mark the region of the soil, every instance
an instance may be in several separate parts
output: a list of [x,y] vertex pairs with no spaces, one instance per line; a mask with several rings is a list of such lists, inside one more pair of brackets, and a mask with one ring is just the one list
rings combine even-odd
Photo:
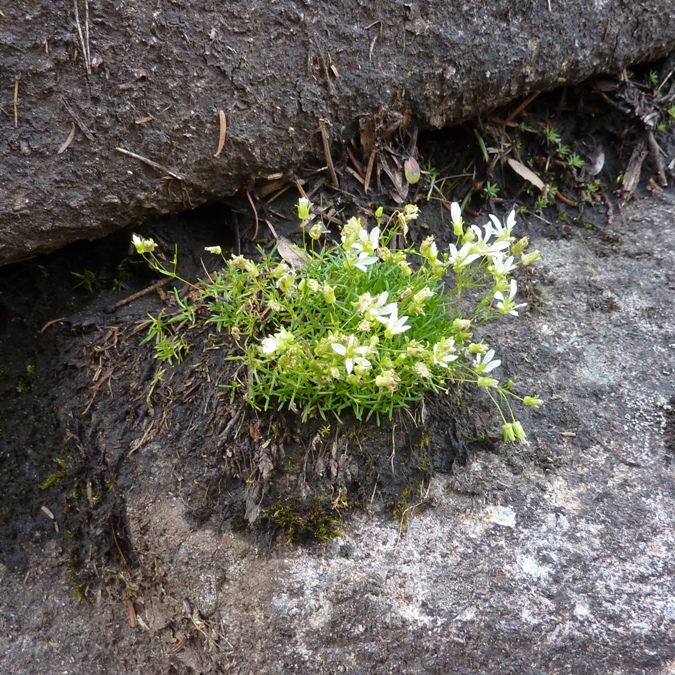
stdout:
[[[383,424],[306,422],[287,412],[255,413],[228,384],[236,375],[228,336],[197,328],[190,336],[193,347],[182,365],[165,366],[141,343],[146,315],[172,303],[166,287],[119,304],[158,280],[129,248],[130,231],[0,270],[0,495],[0,672],[251,673],[523,673],[675,673],[674,475],[675,422],[673,377],[675,249],[666,224],[675,218],[675,192],[658,187],[657,166],[647,157],[640,188],[632,202],[614,191],[644,128],[618,114],[591,115],[601,96],[585,91],[555,92],[532,103],[520,129],[498,126],[510,112],[498,110],[467,127],[418,138],[420,164],[454,177],[433,192],[429,173],[409,194],[423,208],[419,224],[409,235],[417,243],[432,232],[443,247],[452,240],[447,201],[468,195],[467,210],[481,220],[521,203],[517,231],[542,252],[542,261],[522,272],[518,284],[530,307],[520,319],[491,326],[486,336],[498,349],[504,370],[524,391],[538,391],[547,405],[521,415],[529,439],[522,446],[505,446],[496,435],[499,425],[489,404],[469,389],[427,398],[423,406]],[[204,274],[202,248],[215,244],[255,256],[255,245],[271,246],[276,235],[299,238],[295,220],[284,218],[297,196],[286,193],[265,208],[260,200],[257,228],[248,202],[233,202],[145,224],[139,231],[156,239],[169,257],[177,243],[182,275],[192,279]],[[563,196],[540,209],[502,159],[516,140],[539,174],[549,176]],[[607,158],[597,177],[580,176],[561,164],[542,138],[551,126],[586,160],[601,145]],[[356,181],[340,192],[322,185],[314,199],[347,214],[369,206]],[[389,204],[397,191],[382,172],[371,200]],[[393,156],[411,141],[404,128],[385,140]],[[675,154],[672,129],[658,135],[669,161]],[[484,163],[473,128],[495,152]],[[320,179],[307,166],[305,188]],[[489,182],[501,186],[497,195],[485,189]]]

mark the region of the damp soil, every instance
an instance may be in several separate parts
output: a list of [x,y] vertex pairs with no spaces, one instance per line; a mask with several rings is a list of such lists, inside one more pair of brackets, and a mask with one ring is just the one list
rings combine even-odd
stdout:
[[[511,478],[533,471],[554,479],[565,459],[561,441],[604,433],[602,424],[579,418],[583,406],[556,392],[566,383],[546,379],[559,365],[560,354],[547,343],[559,293],[571,283],[585,303],[565,305],[569,326],[586,325],[621,312],[626,298],[593,269],[629,259],[633,276],[653,268],[660,244],[672,253],[672,245],[649,234],[641,243],[626,226],[639,218],[615,187],[645,129],[634,121],[604,107],[597,90],[582,89],[542,95],[513,126],[500,125],[516,105],[457,128],[416,139],[423,180],[407,192],[423,211],[409,238],[417,244],[432,233],[443,247],[451,241],[448,202],[465,198],[467,220],[521,206],[516,233],[559,260],[522,271],[518,283],[529,305],[525,319],[486,332],[487,341],[506,345],[502,358],[505,375],[530,388],[548,388],[550,403],[522,418],[533,438],[522,448],[505,447],[494,431],[500,427],[490,404],[473,391],[454,389],[378,425],[351,419],[302,421],[290,411],[257,412],[245,403],[237,384],[236,348],[227,335],[202,327],[190,332],[191,350],[180,365],[159,363],[142,343],[146,317],[173,303],[167,284],[135,297],[160,281],[129,248],[130,231],[0,269],[0,619],[1,669],[6,672],[231,672],[446,672],[453,658],[459,672],[475,672],[494,658],[503,672],[523,672],[528,647],[514,638],[511,657],[487,641],[444,643],[435,651],[420,635],[426,605],[417,606],[417,619],[380,617],[371,598],[398,596],[386,590],[388,577],[373,573],[327,598],[308,581],[292,603],[275,578],[318,557],[358,562],[365,523],[397,541],[451,498],[502,509],[494,494],[510,493],[513,505],[533,495],[511,493],[499,475],[478,475],[476,466],[504,462]],[[216,245],[251,256],[281,235],[297,241],[302,236],[290,213],[298,193],[285,192],[269,206],[260,198],[255,222],[247,201],[233,200],[141,226],[138,232],[154,238],[169,258],[177,245],[181,275],[194,281],[217,265],[201,255],[205,245]],[[306,190],[319,185],[313,199],[343,218],[381,203],[393,210],[402,190],[379,171],[367,199],[358,180],[332,191],[317,166],[298,169]],[[504,157],[515,146],[563,197],[536,202],[540,195],[509,169]],[[673,190],[658,186],[657,167],[647,157],[635,199],[655,202],[675,220]],[[594,177],[572,171],[545,136],[551,127],[560,133],[560,142],[589,162],[604,147],[606,160]],[[664,266],[663,293],[649,309],[664,341],[671,326],[673,275]],[[672,414],[674,390],[662,393],[664,461],[670,466],[675,438]],[[656,672],[675,656],[670,645],[654,646],[652,663],[635,661],[626,672]],[[586,263],[587,278],[561,281],[562,270],[581,249],[597,262]],[[360,620],[381,639],[353,661]],[[406,128],[383,140],[394,158],[412,139]],[[264,609],[271,623],[242,624],[243,617],[261,612],[260,597],[277,603]],[[674,157],[673,134],[667,130],[658,137],[666,156]],[[601,672],[609,658],[604,651],[597,668],[584,661],[584,672]],[[497,522],[508,527],[508,512],[492,511]],[[540,655],[539,672],[555,672],[548,660]],[[647,638],[662,639],[670,631],[665,624]],[[344,176],[351,159],[346,155],[336,161]],[[491,149],[486,162],[477,139]],[[331,607],[331,621],[321,617],[327,602]]]

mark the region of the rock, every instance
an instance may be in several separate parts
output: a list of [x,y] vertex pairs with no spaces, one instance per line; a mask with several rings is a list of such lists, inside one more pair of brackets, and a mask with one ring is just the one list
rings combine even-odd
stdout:
[[[319,133],[320,119],[329,132],[336,157],[343,155],[339,143],[355,135],[359,118],[383,109],[400,117],[410,111],[416,125],[436,128],[459,122],[528,92],[579,82],[600,73],[616,73],[626,65],[665,56],[675,42],[675,6],[668,0],[650,2],[609,0],[590,7],[582,0],[531,3],[518,0],[500,0],[486,8],[469,1],[455,3],[450,11],[444,2],[408,3],[345,1],[339,6],[318,2],[235,3],[223,8],[210,0],[160,5],[123,0],[111,5],[77,4],[44,4],[28,10],[25,3],[13,3],[3,11],[0,68],[5,75],[0,104],[0,265],[57,248],[78,239],[93,239],[159,214],[180,211],[232,195],[253,177],[299,166],[306,159],[322,155]],[[222,110],[228,128],[222,151],[216,158]]]

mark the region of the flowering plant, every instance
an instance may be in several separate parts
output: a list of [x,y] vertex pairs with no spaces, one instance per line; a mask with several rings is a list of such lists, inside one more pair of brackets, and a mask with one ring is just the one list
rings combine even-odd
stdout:
[[[294,266],[262,251],[258,262],[237,255],[225,261],[225,267],[199,286],[209,309],[209,320],[219,330],[226,329],[241,347],[240,358],[247,367],[246,396],[251,405],[264,410],[283,406],[307,416],[333,414],[339,419],[345,410],[352,410],[357,418],[391,416],[395,410],[421,400],[425,391],[441,392],[454,382],[472,382],[487,392],[501,413],[505,441],[522,441],[526,435],[511,411],[510,398],[536,407],[542,402],[536,397],[518,397],[511,390],[511,383],[500,384],[495,372],[501,362],[487,343],[473,340],[475,330],[488,320],[507,315],[517,316],[524,304],[516,302],[517,282],[508,275],[519,265],[529,264],[538,258],[538,252],[524,254],[528,239],[515,240],[511,233],[516,221],[513,211],[503,223],[494,215],[484,227],[464,226],[459,205],[452,204],[451,215],[457,242],[441,255],[433,237],[427,237],[418,249],[395,247],[399,232],[418,216],[417,207],[408,205],[383,224],[382,208],[375,213],[377,225],[368,231],[359,218],[352,218],[342,227],[340,244],[313,250],[323,231],[311,236],[312,247],[306,248]],[[137,249],[154,267],[158,264],[148,240],[140,240]],[[462,294],[470,289],[483,295],[471,311],[467,311]],[[311,220],[311,202],[300,202],[297,212],[304,224]],[[210,252],[221,253],[217,247],[208,247]]]

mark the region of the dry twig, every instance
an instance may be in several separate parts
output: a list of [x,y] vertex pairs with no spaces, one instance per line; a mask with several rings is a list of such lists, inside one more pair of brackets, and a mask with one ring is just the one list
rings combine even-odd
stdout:
[[64,106],[73,119],[84,134],[90,142],[95,142],[95,139],[92,133],[78,116],[65,98],[66,97],[61,97],[61,101]]
[[120,308],[154,291],[168,284],[172,279],[169,277],[159,281],[154,284],[119,301],[105,308],[105,313],[111,313]]
[[80,22],[78,6],[78,0],[74,0],[74,8],[76,24],[81,47],[83,54],[87,74],[91,75],[91,64],[89,38],[89,7],[88,0],[85,0],[85,32],[83,36],[82,26]]
[[15,81],[14,92],[14,122],[15,128],[18,128],[18,99],[19,85],[22,75],[20,72],[16,77]]
[[377,150],[373,149],[370,155],[368,163],[364,180],[364,193],[368,193],[373,170],[377,154]]
[[250,193],[247,189],[246,194],[249,202],[253,210],[255,221],[255,231],[252,240],[254,240],[257,238],[259,229],[259,219],[256,207]]
[[160,164],[133,152],[127,150],[123,148],[117,147],[116,151],[134,158],[160,171],[161,171],[178,180],[183,181],[187,180],[184,176],[165,167]]
[[537,91],[533,93],[529,96],[508,116],[504,122],[505,125],[508,125],[538,96],[540,92]]
[[327,129],[326,128],[326,120],[320,119],[319,121],[322,143],[325,157],[333,187],[338,188],[340,187],[339,183],[330,152],[330,148]]

